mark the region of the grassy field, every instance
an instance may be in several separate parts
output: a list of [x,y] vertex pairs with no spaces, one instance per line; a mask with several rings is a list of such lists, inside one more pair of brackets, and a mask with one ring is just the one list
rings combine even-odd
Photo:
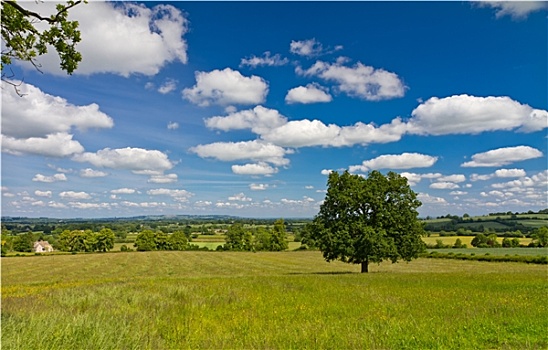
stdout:
[[548,291],[546,266],[511,263],[489,263],[431,259],[419,259],[409,263],[372,265],[369,274],[358,274],[359,267],[338,262],[325,263],[318,252],[245,253],[241,252],[199,252],[187,251],[43,256],[2,259],[2,349],[138,349],[263,348],[296,349],[545,349],[548,345],[548,306],[544,301]]

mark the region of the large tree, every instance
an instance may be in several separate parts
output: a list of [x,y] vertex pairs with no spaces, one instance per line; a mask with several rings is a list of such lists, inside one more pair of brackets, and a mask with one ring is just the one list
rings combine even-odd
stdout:
[[[2,79],[12,84],[9,80],[10,76],[6,76],[5,70],[14,60],[31,62],[39,71],[40,66],[36,61],[37,57],[48,52],[48,48],[52,47],[58,54],[60,58],[60,68],[70,74],[74,73],[83,56],[76,50],[76,46],[81,40],[78,21],[68,21],[68,14],[69,10],[84,1],[69,0],[64,4],[57,4],[55,13],[49,16],[45,16],[39,13],[32,11],[25,7],[25,3],[12,0],[1,0],[1,28],[2,42],[1,61]],[[37,28],[37,23],[45,23],[47,28],[43,31]]]
[[347,172],[341,174],[333,172],[329,175],[326,198],[314,220],[314,239],[327,261],[338,260],[349,263],[361,264],[361,272],[368,272],[369,262],[379,262],[388,259],[396,263],[400,258],[408,262],[425,249],[422,241],[423,227],[418,218],[417,208],[422,204],[417,198],[416,193],[411,190],[406,178],[390,171],[386,176],[378,171],[373,171],[366,177],[351,174]]

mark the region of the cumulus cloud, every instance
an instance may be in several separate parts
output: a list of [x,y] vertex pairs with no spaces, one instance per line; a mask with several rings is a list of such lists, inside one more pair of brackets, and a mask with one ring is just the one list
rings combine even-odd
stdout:
[[149,170],[156,171],[164,171],[172,168],[173,164],[168,158],[166,154],[156,150],[149,150],[138,148],[128,148],[114,149],[106,148],[95,153],[88,152],[75,155],[72,159],[79,162],[88,162],[95,166],[117,169],[123,169],[137,171]]
[[249,202],[253,199],[248,197],[242,192],[229,197],[228,198],[229,201],[238,201]]
[[259,176],[257,175],[269,176],[274,174],[278,172],[278,168],[271,166],[264,162],[257,163],[253,163],[242,165],[233,165],[231,168],[234,173],[240,175],[244,175]]
[[95,104],[80,106],[73,105],[63,98],[45,93],[35,86],[28,84],[24,84],[19,87],[20,93],[25,95],[21,98],[12,87],[7,87],[3,82],[2,99],[2,134],[15,138],[24,139],[33,137],[42,138],[52,134],[61,134],[65,135],[75,128],[82,131],[92,128],[112,128],[113,120],[107,115],[99,110],[99,106]]
[[274,144],[255,140],[253,141],[231,142],[220,142],[192,147],[190,151],[203,158],[214,158],[223,161],[249,160],[267,162],[279,166],[287,165],[290,161],[283,156],[292,152]]
[[524,169],[519,169],[513,168],[515,169],[499,169],[495,171],[494,176],[498,178],[505,178],[518,177],[522,177],[526,176],[526,173]]
[[262,57],[253,56],[249,58],[245,58],[241,60],[240,67],[246,66],[250,66],[251,68],[255,68],[258,66],[281,66],[286,65],[290,61],[286,58],[282,58],[280,54],[276,54],[272,56],[270,52],[266,51]]
[[520,161],[542,157],[543,153],[537,149],[527,146],[517,146],[515,147],[508,147],[496,149],[481,153],[474,154],[471,161],[461,164],[462,167],[493,167],[502,166]]
[[103,177],[108,176],[108,173],[101,171],[96,170],[89,168],[85,168],[87,169],[82,169],[80,172],[80,176],[86,178],[92,178]]
[[507,130],[516,130],[520,132],[529,132],[540,131],[548,126],[548,111],[535,109],[527,105],[521,104],[507,97],[480,97],[465,95],[456,95],[451,97],[441,98],[433,97],[421,104],[411,112],[412,117],[409,122],[409,132],[414,134],[427,135],[470,134],[477,134],[488,131]]
[[444,198],[432,196],[428,194],[424,193],[419,193],[417,196],[418,199],[424,204],[447,204],[447,202]]
[[417,153],[404,153],[397,155],[382,155],[373,159],[363,161],[361,165],[349,166],[349,172],[365,172],[376,169],[406,169],[428,167],[432,166],[437,161],[438,157],[431,156]]
[[177,182],[178,178],[177,174],[171,173],[173,174],[170,174],[152,175],[147,182],[152,183],[172,183]]
[[66,191],[62,191],[64,192],[59,193],[59,196],[64,199],[72,199],[77,200],[86,199],[90,199],[91,197],[91,195],[85,192]]
[[73,135],[65,133],[48,134],[46,137],[32,137],[24,139],[19,139],[2,135],[2,151],[14,155],[31,154],[49,157],[64,157],[69,156],[83,152],[84,148],[79,142],[72,139]]
[[340,127],[334,124],[326,125],[322,122],[318,120],[311,121],[306,119],[300,120],[291,121],[262,135],[262,138],[277,145],[289,147],[299,147],[325,145],[330,145],[336,139],[340,132]]
[[455,174],[453,175],[448,175],[437,178],[437,181],[443,182],[447,182],[460,183],[466,181],[466,179],[465,175],[461,174]]
[[426,178],[427,179],[437,179],[443,176],[439,173],[430,173],[422,174],[406,172],[401,172],[400,175],[407,178],[408,180],[409,185],[413,186],[419,183],[422,179]]
[[430,184],[430,186],[429,187],[433,189],[455,189],[460,188],[460,186],[452,182],[443,181],[441,182],[437,182]]
[[175,130],[179,128],[179,124],[176,122],[169,122],[167,126],[168,130]]
[[214,70],[210,72],[195,72],[196,84],[193,88],[185,88],[183,91],[183,97],[191,102],[200,106],[221,105],[225,106],[235,104],[246,105],[264,103],[268,90],[268,85],[266,81],[260,77],[256,76],[247,77],[236,71],[226,67],[224,70]]
[[332,102],[332,96],[328,93],[328,89],[321,86],[315,83],[312,83],[305,86],[300,86],[289,90],[285,98],[285,102],[289,104],[293,104],[298,103],[306,104],[322,102]]
[[320,55],[323,51],[323,47],[321,43],[312,38],[307,40],[297,41],[293,40],[290,44],[290,52],[297,55],[307,57],[312,57]]
[[548,10],[548,4],[544,1],[479,1],[474,3],[481,7],[490,7],[495,9],[496,18],[500,18],[505,16],[509,16],[515,19],[523,19],[527,17],[530,13],[535,12],[541,10]]
[[152,195],[160,195],[169,196],[173,198],[175,200],[181,202],[186,202],[194,195],[193,193],[186,190],[174,189],[158,188],[160,189],[152,189],[147,191],[147,194]]
[[[148,9],[145,5],[127,2],[91,2],[87,4],[74,7],[69,13],[69,19],[78,21],[83,40],[76,47],[82,53],[83,59],[74,74],[113,73],[127,77],[132,74],[156,75],[160,69],[168,63],[178,61],[182,63],[187,63],[187,44],[183,37],[188,29],[188,21],[179,10],[172,6],[161,4]],[[56,54],[48,54],[38,59],[43,71],[56,74],[65,74],[59,70],[59,59]],[[29,2],[29,9],[45,14],[48,10],[52,12],[56,3],[41,2],[34,4]]]
[[110,193],[117,194],[132,194],[136,193],[136,191],[135,189],[127,188],[121,188],[119,189],[111,190]]
[[548,187],[548,170],[543,171],[530,177],[524,177],[514,180],[502,183],[495,183],[491,185],[494,188],[500,189],[507,188],[510,190],[508,191],[519,192],[526,191],[526,188],[531,187],[541,187],[545,189]]
[[255,191],[261,191],[265,190],[269,188],[269,185],[267,184],[259,184],[253,183],[249,185],[250,190]]
[[174,79],[168,79],[158,88],[158,92],[162,94],[167,94],[175,90],[176,90],[178,81]]
[[227,116],[216,116],[205,119],[205,124],[208,128],[226,131],[233,130],[250,129],[257,134],[262,134],[287,123],[287,118],[280,114],[277,110],[266,108],[262,106],[256,106],[255,108],[231,113]]
[[42,197],[46,197],[51,198],[52,196],[52,191],[43,191],[37,190],[33,193],[37,196]]
[[352,97],[355,97],[370,101],[376,101],[403,97],[406,89],[406,87],[400,79],[397,74],[365,65],[360,62],[351,67],[343,66],[344,60],[339,60],[335,63],[331,64],[326,62],[318,61],[306,71],[297,66],[296,73],[306,76],[316,76],[327,81],[332,81],[338,84],[336,89]]
[[335,147],[352,146],[356,144],[385,143],[399,140],[406,129],[405,125],[398,117],[390,123],[377,127],[373,124],[366,124],[359,122],[351,126],[340,126],[333,124],[326,125],[321,120],[310,120],[306,119],[290,121],[277,127],[265,130],[260,133],[262,139],[280,146],[287,147],[331,146]]
[[62,173],[57,173],[59,174],[55,174],[52,176],[47,176],[40,174],[36,174],[32,180],[32,181],[37,182],[42,182],[49,183],[61,181],[67,181],[67,179],[66,175]]

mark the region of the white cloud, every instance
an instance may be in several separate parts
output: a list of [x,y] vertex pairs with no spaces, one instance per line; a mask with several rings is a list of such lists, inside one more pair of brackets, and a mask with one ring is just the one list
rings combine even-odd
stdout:
[[253,163],[242,165],[233,165],[231,168],[234,173],[240,175],[256,175],[254,176],[261,175],[268,176],[277,173],[278,169],[267,164],[268,163],[260,162],[258,163]]
[[173,164],[168,158],[166,154],[156,150],[149,150],[138,148],[128,148],[116,149],[105,148],[94,153],[85,153],[74,155],[73,160],[80,162],[88,162],[98,167],[104,167],[116,169],[124,169],[136,171],[144,170],[163,171],[173,168]]
[[[69,19],[78,21],[83,40],[75,47],[82,53],[83,59],[74,74],[113,73],[127,77],[132,74],[156,75],[166,63],[177,61],[187,63],[187,44],[182,36],[187,32],[188,22],[184,17],[181,11],[170,5],[158,5],[148,8],[141,4],[126,2],[94,2],[74,7],[69,13]],[[42,70],[49,73],[64,74],[59,68],[59,59],[56,54],[51,53],[39,58],[38,62],[42,65]],[[34,4],[29,3],[29,8],[44,14],[44,9],[51,9],[55,6],[55,2]]]
[[48,207],[59,209],[65,209],[68,207],[65,204],[53,201],[49,201],[48,203]]
[[522,177],[526,176],[526,173],[524,169],[519,169],[513,168],[515,169],[500,169],[495,171],[494,176],[498,178],[505,178],[518,177]]
[[110,208],[110,204],[108,203],[95,203],[75,202],[68,202],[69,206],[76,209],[88,210],[89,209],[106,209]]
[[427,155],[416,153],[404,153],[397,155],[382,155],[370,160],[363,161],[361,165],[349,166],[349,172],[365,172],[376,169],[406,169],[428,167],[432,166],[437,161],[438,157],[434,157]]
[[177,174],[171,173],[173,174],[170,174],[152,175],[147,182],[152,183],[172,183],[177,182],[178,178]]
[[178,81],[174,79],[168,79],[158,88],[158,92],[162,94],[167,94],[173,91],[177,88],[177,83]]
[[265,190],[269,188],[269,185],[267,184],[259,184],[253,183],[249,185],[250,190],[255,191],[261,191]]
[[2,98],[2,134],[10,137],[23,139],[33,137],[42,138],[52,134],[60,134],[65,135],[75,128],[82,131],[92,128],[112,128],[113,120],[107,115],[99,110],[99,106],[95,104],[83,106],[77,106],[70,103],[65,99],[42,92],[39,88],[29,84],[23,84],[18,88],[24,96],[20,97],[13,88],[9,87],[3,81]]
[[447,204],[447,202],[444,198],[432,196],[428,194],[424,193],[419,193],[417,196],[418,199],[424,204]]
[[32,181],[37,182],[41,182],[50,183],[60,181],[67,181],[67,179],[66,175],[62,173],[57,173],[59,174],[55,174],[52,176],[47,176],[40,174],[36,174],[32,180]]
[[332,146],[351,146],[355,144],[382,143],[390,142],[399,140],[406,130],[406,124],[399,118],[394,119],[391,123],[377,127],[372,124],[364,124],[359,122],[354,125],[341,127],[334,124],[326,125],[318,120],[310,120],[306,119],[290,121],[276,110],[266,108],[262,106],[258,106],[253,109],[231,113],[227,116],[217,116],[205,119],[205,123],[207,127],[224,131],[246,129],[250,129],[264,140],[283,147]]
[[325,145],[330,145],[338,136],[341,128],[334,124],[326,125],[322,122],[318,120],[311,121],[306,119],[303,120],[299,120],[291,121],[262,135],[262,138],[277,145],[289,147],[299,147]]
[[312,198],[307,196],[303,196],[303,199],[298,200],[292,199],[283,198],[279,201],[284,205],[297,206],[309,206],[314,204],[315,202],[316,201]]
[[289,104],[299,103],[306,104],[322,102],[332,102],[332,96],[328,93],[328,89],[323,87],[316,83],[312,83],[305,86],[300,86],[289,90],[285,98],[285,102]]
[[490,179],[493,178],[493,174],[483,175],[473,173],[473,174],[470,175],[470,181],[485,181]]
[[459,191],[452,191],[448,194],[452,195],[457,196],[469,194],[467,193],[469,192],[463,191],[457,190]]
[[101,171],[96,170],[89,168],[85,168],[87,169],[83,169],[80,171],[80,175],[81,177],[90,178],[103,177],[108,176],[108,173]]
[[514,19],[522,19],[526,18],[529,14],[536,11],[548,9],[548,4],[544,1],[479,1],[475,3],[481,7],[490,7],[496,9],[496,18],[500,18],[506,16],[510,16]]
[[283,157],[293,152],[271,143],[255,140],[253,141],[231,142],[220,142],[192,147],[190,151],[203,158],[213,158],[224,161],[249,160],[267,162],[279,166],[285,165],[289,164],[289,160]]
[[539,187],[548,188],[548,170],[544,171],[530,177],[523,177],[519,179],[514,180],[503,183],[495,183],[490,186],[498,189],[509,188],[509,191],[518,192],[524,191],[527,187]]
[[427,135],[470,134],[477,134],[488,131],[505,130],[516,130],[522,132],[530,132],[542,130],[548,126],[548,111],[535,109],[529,106],[521,104],[507,97],[478,97],[466,95],[456,95],[451,97],[441,98],[433,97],[420,105],[412,111],[412,117],[409,122],[409,132],[414,134]]
[[176,122],[169,122],[167,126],[168,129],[171,130],[175,130],[179,128],[179,124]]
[[218,202],[214,205],[218,208],[224,208],[237,209],[241,209],[245,207],[244,205],[240,203],[226,202]]
[[175,200],[181,202],[187,202],[194,194],[190,192],[185,190],[159,188],[161,189],[152,189],[147,191],[147,194],[152,195],[163,195],[172,197]]
[[326,176],[330,175],[330,173],[334,170],[328,169],[322,169],[320,173],[322,173],[320,174]]
[[260,77],[256,76],[246,77],[239,72],[226,67],[224,70],[214,70],[210,72],[196,72],[196,85],[191,88],[185,88],[183,91],[183,97],[191,102],[200,106],[208,106],[213,104],[220,105],[224,105],[241,104],[246,105],[264,103],[268,90],[268,85],[266,81]]
[[377,128],[373,123],[366,124],[359,122],[352,126],[346,126],[341,128],[340,135],[338,139],[334,143],[334,145],[345,146],[351,146],[357,144],[385,143],[399,141],[407,129],[407,125],[399,118],[395,118],[388,124],[384,124]]
[[430,184],[430,186],[429,187],[433,189],[455,189],[460,188],[460,186],[452,182],[449,182],[445,181],[443,182],[437,182]]
[[33,193],[37,196],[42,197],[46,197],[51,198],[52,196],[52,191],[43,191],[37,190]]
[[280,114],[277,110],[266,108],[262,106],[256,106],[255,108],[231,113],[227,116],[216,116],[205,119],[205,124],[208,128],[226,131],[233,130],[250,129],[255,133],[260,134],[265,133],[272,129],[279,127],[287,123],[287,118]]
[[228,200],[231,201],[237,201],[248,202],[252,201],[252,198],[247,197],[244,193],[239,193],[232,196],[228,197]]
[[328,81],[333,81],[338,84],[337,89],[352,97],[355,97],[370,101],[376,101],[389,99],[403,97],[405,92],[406,87],[396,74],[385,70],[367,66],[359,62],[352,67],[344,66],[342,60],[340,60],[334,64],[318,61],[311,67],[307,71],[297,66],[296,73],[308,76],[316,76]]
[[247,66],[254,68],[258,66],[281,66],[286,65],[290,61],[286,58],[282,58],[280,54],[276,54],[272,57],[270,52],[266,51],[262,57],[253,56],[249,58],[243,59],[241,60],[240,67]]
[[132,194],[136,193],[136,191],[135,189],[127,188],[121,188],[119,189],[111,190],[110,193],[117,194]]
[[437,177],[437,181],[443,182],[447,182],[460,183],[466,181],[466,179],[465,175],[461,174],[456,174],[452,175],[442,176],[438,178]]
[[416,173],[402,172],[400,175],[407,178],[410,186],[413,186],[419,183],[422,179],[426,178],[427,179],[437,179],[443,176],[439,173],[430,173],[420,174]]
[[84,148],[79,142],[72,139],[73,135],[65,133],[48,134],[46,137],[32,137],[24,139],[18,139],[11,137],[2,135],[2,152],[16,155],[29,154],[39,155],[49,157],[64,157],[69,156],[83,152]]
[[60,193],[59,196],[64,199],[74,199],[78,200],[85,199],[90,199],[91,197],[91,195],[85,192],[65,191],[64,191]]
[[290,46],[290,52],[301,56],[310,57],[319,55],[322,51],[322,45],[313,38],[308,40],[298,41],[291,41]]
[[492,167],[503,166],[515,162],[542,157],[543,153],[537,149],[527,146],[517,146],[515,147],[509,147],[496,149],[481,153],[474,154],[471,161],[461,164],[462,167]]

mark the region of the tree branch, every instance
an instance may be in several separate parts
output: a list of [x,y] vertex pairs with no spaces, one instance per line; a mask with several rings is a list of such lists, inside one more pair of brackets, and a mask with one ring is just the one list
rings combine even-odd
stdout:
[[82,0],[79,0],[65,7],[54,16],[50,17],[44,17],[37,13],[26,9],[22,7],[13,0],[2,0],[1,2],[9,5],[18,11],[25,16],[29,17],[33,17],[42,21],[46,21],[51,24],[55,24],[59,20],[59,16],[66,11],[82,2]]

